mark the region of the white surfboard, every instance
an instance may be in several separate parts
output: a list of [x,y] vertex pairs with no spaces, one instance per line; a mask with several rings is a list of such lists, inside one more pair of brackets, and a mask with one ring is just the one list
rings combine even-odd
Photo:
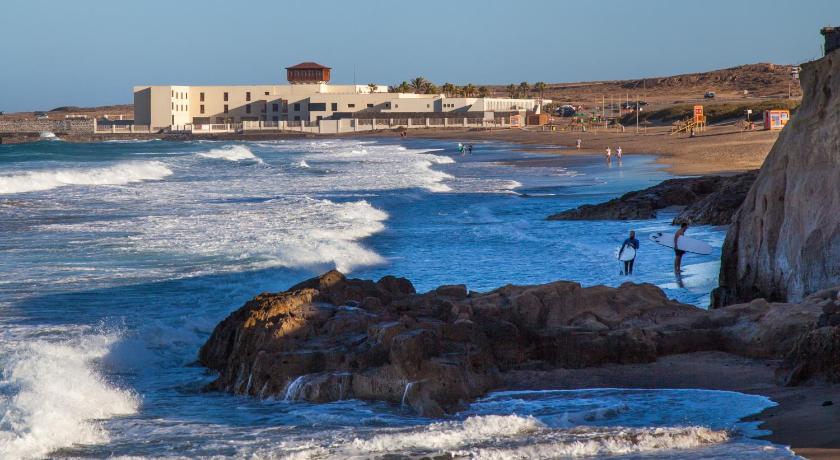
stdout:
[[636,251],[633,247],[628,245],[624,248],[623,252],[619,247],[619,253],[617,256],[618,260],[623,261],[628,261],[633,260],[636,256]]
[[[712,248],[710,245],[700,240],[685,236],[681,236],[678,241],[678,249],[688,252],[705,255],[711,254]],[[675,233],[670,233],[658,232],[650,235],[650,240],[656,243],[670,248],[674,248],[674,237]]]

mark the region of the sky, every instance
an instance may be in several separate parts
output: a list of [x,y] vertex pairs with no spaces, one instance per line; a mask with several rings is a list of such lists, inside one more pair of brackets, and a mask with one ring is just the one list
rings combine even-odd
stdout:
[[822,53],[821,26],[840,25],[840,0],[707,0],[688,2],[669,0],[532,0],[444,0],[408,1],[152,0],[129,2],[114,0],[0,0],[0,111],[46,110],[65,105],[88,106],[131,103],[133,85],[285,84],[285,67],[304,61],[315,61],[333,68],[332,82],[396,84],[420,75],[436,83],[504,84],[525,81],[561,82],[639,78],[695,72],[758,62],[794,64],[818,58]]

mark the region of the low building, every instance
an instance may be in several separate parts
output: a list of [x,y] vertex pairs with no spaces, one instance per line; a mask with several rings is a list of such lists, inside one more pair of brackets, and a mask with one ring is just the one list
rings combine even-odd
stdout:
[[452,112],[494,112],[533,111],[543,103],[551,102],[532,99],[489,98],[449,98],[441,94],[389,93],[387,85],[330,85],[330,68],[313,62],[307,62],[286,68],[288,85],[188,86],[180,85],[134,86],[134,123],[156,129],[212,124],[239,124],[245,122],[316,122],[327,119],[353,118],[358,111],[386,114]]
[[790,111],[785,109],[779,109],[775,110],[764,110],[764,127],[768,130],[780,130],[784,128],[790,119]]

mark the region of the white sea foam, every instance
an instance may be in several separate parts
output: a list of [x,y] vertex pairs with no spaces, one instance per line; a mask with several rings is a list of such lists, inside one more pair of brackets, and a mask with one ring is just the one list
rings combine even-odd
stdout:
[[172,174],[171,170],[163,163],[156,161],[126,161],[111,166],[91,168],[74,168],[28,171],[10,175],[0,175],[0,194],[9,194],[48,190],[64,186],[79,185],[122,185],[144,181],[159,180]]
[[730,436],[726,431],[709,429],[704,427],[671,427],[665,428],[624,429],[620,428],[583,428],[572,430],[562,430],[546,433],[533,439],[507,446],[480,447],[451,452],[456,456],[463,455],[476,460],[549,459],[576,457],[592,457],[622,455],[637,453],[690,449],[727,442]]
[[229,145],[196,154],[200,157],[212,159],[219,159],[229,161],[251,161],[259,163],[263,163],[263,160],[255,155],[253,153],[247,146],[241,145]]
[[90,444],[106,442],[109,435],[97,420],[133,413],[138,410],[138,400],[132,393],[117,388],[102,378],[95,365],[96,361],[105,356],[118,337],[110,334],[93,334],[58,343],[39,341],[20,346],[9,356],[4,364],[3,394],[0,398],[0,458],[7,459],[39,458],[58,448],[75,444]]

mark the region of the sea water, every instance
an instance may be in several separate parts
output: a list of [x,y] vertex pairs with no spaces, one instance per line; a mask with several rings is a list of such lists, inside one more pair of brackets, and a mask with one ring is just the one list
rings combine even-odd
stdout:
[[[671,252],[648,241],[647,234],[667,229],[673,214],[638,222],[554,222],[544,219],[550,214],[585,203],[600,202],[670,177],[650,157],[633,156],[609,165],[597,156],[564,155],[547,164],[544,156],[504,144],[478,143],[470,156],[461,156],[450,142],[339,139],[256,142],[186,142],[140,141],[80,144],[52,141],[0,147],[0,454],[3,459],[105,457],[368,458],[389,455],[419,456],[447,453],[468,458],[552,458],[574,456],[629,458],[776,458],[793,456],[788,449],[752,439],[756,427],[737,421],[774,404],[764,397],[696,390],[613,390],[496,392],[447,418],[431,420],[419,417],[399,405],[351,400],[317,405],[283,398],[262,400],[200,391],[214,376],[196,364],[197,350],[220,320],[258,292],[282,290],[301,280],[335,267],[355,277],[372,278],[390,274],[409,278],[421,292],[446,283],[465,283],[472,290],[485,291],[507,283],[532,284],[561,279],[616,286],[628,280],[654,283],[678,300],[704,306],[715,283],[723,228],[693,227],[688,234],[712,243],[717,253],[707,256],[686,255],[683,282],[673,279]],[[622,276],[615,251],[632,228],[642,241],[633,277]]]

